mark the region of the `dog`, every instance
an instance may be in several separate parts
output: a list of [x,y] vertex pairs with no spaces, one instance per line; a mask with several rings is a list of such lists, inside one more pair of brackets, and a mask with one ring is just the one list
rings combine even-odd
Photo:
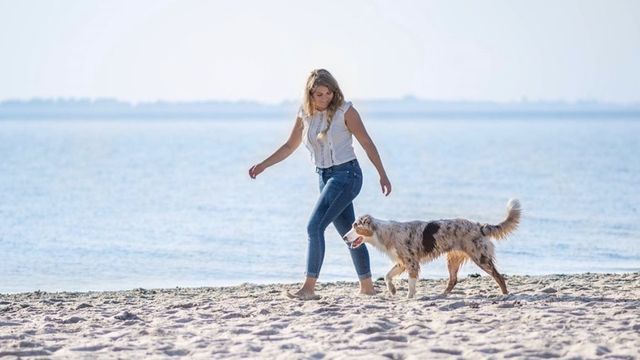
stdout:
[[446,252],[449,275],[449,283],[443,294],[449,294],[457,283],[457,274],[461,265],[469,259],[494,278],[504,295],[508,293],[504,277],[496,270],[494,245],[489,238],[503,239],[518,227],[521,215],[520,202],[516,199],[510,199],[507,205],[507,216],[499,225],[482,224],[464,219],[450,219],[431,221],[422,221],[400,222],[380,220],[368,215],[359,216],[352,228],[343,238],[347,245],[353,249],[367,243],[373,246],[389,256],[396,263],[385,276],[385,283],[390,293],[395,296],[396,290],[392,279],[407,270],[409,276],[409,285],[408,298],[414,298],[421,262],[430,262]]

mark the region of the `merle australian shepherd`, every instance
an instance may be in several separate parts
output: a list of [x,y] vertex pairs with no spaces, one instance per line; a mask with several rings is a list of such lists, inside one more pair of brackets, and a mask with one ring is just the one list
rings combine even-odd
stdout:
[[494,264],[495,260],[494,246],[490,238],[502,239],[517,228],[521,214],[521,208],[518,200],[512,199],[507,204],[508,211],[505,220],[496,225],[482,224],[464,219],[448,219],[444,220],[400,222],[380,220],[368,215],[361,216],[355,222],[351,231],[344,236],[345,242],[352,248],[356,248],[364,243],[370,244],[389,256],[395,263],[385,277],[386,285],[391,294],[397,293],[392,279],[407,270],[409,276],[409,298],[414,297],[416,283],[420,268],[420,263],[430,261],[446,253],[449,273],[449,284],[443,293],[448,294],[457,283],[457,274],[461,265],[469,259],[494,278],[504,295],[508,293],[504,278],[497,270]]

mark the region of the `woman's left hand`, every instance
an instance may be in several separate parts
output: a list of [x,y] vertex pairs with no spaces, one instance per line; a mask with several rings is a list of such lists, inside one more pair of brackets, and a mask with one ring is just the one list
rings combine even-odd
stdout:
[[382,193],[386,196],[387,196],[391,193],[392,187],[390,181],[386,175],[380,178],[380,183],[382,191]]

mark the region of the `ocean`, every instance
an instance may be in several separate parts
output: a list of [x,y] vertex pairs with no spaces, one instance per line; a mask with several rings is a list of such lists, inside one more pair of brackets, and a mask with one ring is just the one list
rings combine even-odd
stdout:
[[[293,121],[267,118],[263,119],[167,120],[0,120],[0,292],[108,290],[157,287],[220,286],[248,283],[296,282],[304,279],[306,251],[306,223],[318,195],[317,174],[303,145],[291,157],[252,180],[248,175],[249,166],[267,157],[288,138]],[[364,174],[364,187],[355,202],[356,214],[396,220],[423,220],[462,217],[495,224],[504,218],[508,199],[519,198],[524,209],[520,228],[506,240],[496,241],[498,270],[507,275],[595,272],[640,272],[640,122],[636,119],[526,117],[518,118],[407,118],[387,116],[365,118],[365,125],[378,148],[394,188],[389,198],[382,196],[376,171],[358,144],[354,145]],[[345,246],[332,225],[326,231],[326,255],[319,281],[358,280]],[[373,277],[382,277],[391,267],[390,259],[370,248]],[[448,276],[443,258],[422,266],[422,277],[439,278]],[[461,274],[482,273],[474,264],[465,264]]]

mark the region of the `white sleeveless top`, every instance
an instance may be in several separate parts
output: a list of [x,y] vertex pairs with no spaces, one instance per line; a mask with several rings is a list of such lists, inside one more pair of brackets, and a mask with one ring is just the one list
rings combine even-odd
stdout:
[[326,168],[337,165],[356,159],[356,157],[352,143],[352,134],[346,126],[344,114],[351,106],[351,102],[345,101],[335,112],[330,128],[326,135],[323,139],[318,139],[317,135],[323,131],[327,125],[327,115],[326,111],[316,111],[312,117],[305,113],[302,106],[296,115],[302,119],[304,126],[302,137],[303,142],[310,152],[312,161],[318,168]]

